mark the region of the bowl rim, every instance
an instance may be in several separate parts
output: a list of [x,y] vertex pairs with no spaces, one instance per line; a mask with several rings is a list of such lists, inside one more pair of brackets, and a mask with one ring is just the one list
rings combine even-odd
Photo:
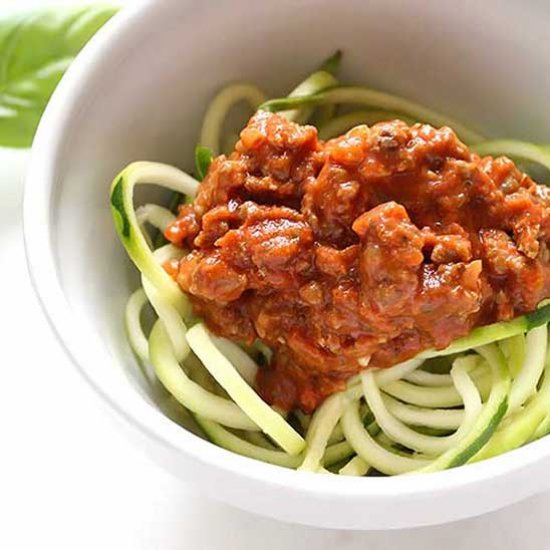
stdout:
[[67,144],[65,137],[73,114],[77,112],[79,104],[93,86],[88,86],[100,72],[102,60],[134,33],[140,23],[155,15],[157,8],[168,8],[155,2],[143,2],[124,9],[112,18],[88,43],[66,73],[53,95],[40,122],[34,141],[25,184],[23,209],[24,237],[28,267],[32,283],[43,310],[57,338],[79,373],[116,415],[144,435],[160,444],[223,472],[266,484],[330,499],[357,499],[423,496],[429,497],[463,487],[496,480],[529,467],[550,455],[550,438],[545,438],[495,458],[450,470],[418,476],[355,479],[342,476],[324,476],[281,468],[232,453],[178,427],[138,395],[123,403],[119,401],[117,392],[103,384],[92,367],[98,361],[114,362],[108,351],[94,348],[75,327],[75,315],[65,297],[56,269],[56,252],[51,229],[55,185]]

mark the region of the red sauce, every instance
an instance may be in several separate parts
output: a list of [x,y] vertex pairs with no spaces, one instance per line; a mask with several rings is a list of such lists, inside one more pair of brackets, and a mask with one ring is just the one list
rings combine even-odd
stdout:
[[258,338],[274,349],[272,364],[260,370],[256,386],[266,400],[286,409],[298,407],[310,413],[326,396],[342,388],[349,377],[364,368],[368,358],[372,367],[389,367],[429,347],[443,348],[476,326],[511,318],[534,309],[540,300],[550,295],[550,270],[548,244],[550,237],[550,189],[536,184],[507,158],[480,158],[459,141],[451,129],[418,124],[410,127],[399,120],[354,128],[341,137],[325,142],[318,140],[316,128],[290,123],[280,115],[259,112],[248,122],[232,155],[215,158],[193,204],[181,206],[178,219],[165,232],[171,242],[192,250],[171,272],[191,300],[195,310],[215,334],[250,343]]

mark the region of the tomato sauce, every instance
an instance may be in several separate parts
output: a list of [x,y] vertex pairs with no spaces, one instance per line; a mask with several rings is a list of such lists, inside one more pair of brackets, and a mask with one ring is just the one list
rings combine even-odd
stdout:
[[533,182],[507,158],[480,158],[461,143],[451,129],[418,124],[411,126],[397,120],[354,128],[341,137],[321,142],[314,127],[297,125],[276,114],[258,111],[241,134],[233,154],[214,159],[192,205],[181,205],[178,218],[165,232],[169,241],[192,251],[169,270],[213,333],[250,344],[258,337],[275,351],[270,365],[260,369],[257,384],[259,392],[269,402],[288,410],[296,406],[310,413],[330,394],[343,388],[347,379],[366,367],[388,367],[409,358],[428,347],[442,348],[479,325],[509,318],[534,310],[540,300],[550,295],[550,190]]

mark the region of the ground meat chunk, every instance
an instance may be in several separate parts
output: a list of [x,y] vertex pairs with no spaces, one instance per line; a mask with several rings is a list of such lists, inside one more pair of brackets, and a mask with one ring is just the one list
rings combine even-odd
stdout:
[[492,277],[494,290],[500,291],[498,306],[499,310],[498,318],[510,318],[514,316],[516,310],[527,311],[534,310],[539,301],[544,290],[544,272],[541,262],[530,258],[521,251],[519,246],[504,231],[496,229],[480,230],[480,240],[487,271]]
[[249,286],[258,290],[272,290],[276,288],[285,288],[293,285],[297,276],[310,270],[313,262],[313,233],[308,224],[303,220],[303,216],[290,208],[274,206],[261,206],[246,204],[242,222],[239,228],[230,230],[215,242],[215,246],[219,251],[222,258],[240,271],[248,274]]
[[372,310],[382,312],[386,315],[397,315],[401,311],[410,309],[419,285],[419,268],[424,259],[422,251],[424,241],[421,231],[412,224],[404,207],[394,202],[388,202],[375,207],[358,217],[352,225],[353,231],[358,234],[361,242],[361,251],[359,257],[359,275],[362,297]]
[[170,224],[165,233],[166,238],[176,246],[183,247],[188,240],[193,240],[200,230],[200,227],[194,207],[191,205],[184,204],[179,207],[178,212],[178,218],[171,224]]
[[310,413],[329,395],[344,387],[347,379],[367,366],[387,368],[430,347],[442,348],[477,326],[529,312],[550,294],[550,192],[523,173],[508,158],[480,158],[459,141],[451,129],[418,124],[410,126],[398,120],[354,128],[344,135],[322,143],[314,127],[293,124],[280,115],[259,111],[243,131],[232,155],[215,158],[192,205],[181,205],[178,218],[165,232],[168,240],[191,251],[176,265],[171,261],[165,268],[189,295],[195,311],[216,334],[251,344],[258,337],[274,350],[273,361],[260,369],[256,387],[267,401],[287,409],[298,407]]
[[191,294],[203,299],[224,302],[229,302],[238,299],[247,287],[247,276],[243,273],[232,268],[221,256],[219,252],[210,254],[196,250],[184,257],[180,264],[177,280],[182,289]]

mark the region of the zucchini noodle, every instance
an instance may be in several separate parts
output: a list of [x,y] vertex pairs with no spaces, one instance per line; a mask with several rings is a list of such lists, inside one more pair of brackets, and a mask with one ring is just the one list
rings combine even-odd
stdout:
[[502,341],[499,344],[508,361],[508,365],[512,375],[514,377],[518,375],[522,367],[526,351],[526,339],[524,334],[520,334]]
[[460,395],[464,404],[464,412],[461,424],[453,435],[442,437],[431,436],[420,433],[410,428],[392,415],[385,406],[381,393],[376,383],[372,371],[366,371],[362,376],[363,388],[366,400],[383,432],[394,441],[413,450],[429,455],[435,456],[447,450],[460,441],[470,428],[481,408],[481,398],[475,385],[468,375],[467,366],[457,358],[451,371],[451,375],[456,389]]
[[213,335],[210,335],[211,341],[220,352],[230,361],[241,376],[249,385],[254,385],[258,367],[254,360],[240,347],[232,341],[223,338],[219,338]]
[[434,387],[449,386],[452,382],[452,376],[449,374],[436,374],[419,369],[418,369],[406,375],[402,379],[415,384],[423,386]]
[[[462,405],[462,398],[460,394],[453,385],[435,387],[414,385],[403,380],[399,380],[384,386],[384,391],[391,396],[396,398],[406,403],[423,407],[433,408],[452,407],[456,407]],[[487,395],[491,387],[491,376],[486,376],[477,381],[479,385],[480,392],[483,396]]]
[[187,340],[190,346],[212,375],[227,392],[244,413],[257,425],[286,451],[292,455],[300,453],[304,447],[304,440],[274,409],[268,406],[246,382],[231,363],[214,344],[209,333],[201,322],[187,332]]
[[518,372],[512,384],[508,400],[508,404],[510,411],[515,411],[533,394],[543,371],[545,362],[548,334],[546,326],[534,328],[526,337],[526,351],[524,363]]
[[342,422],[344,433],[346,438],[357,454],[368,464],[370,464],[379,471],[388,475],[393,475],[411,472],[429,464],[429,460],[415,457],[402,456],[388,450],[375,440],[363,426],[359,413],[358,402],[355,401],[349,404],[342,418]]
[[534,144],[513,140],[496,140],[477,144],[473,147],[474,151],[483,156],[491,155],[492,156],[507,156],[516,159],[531,162],[540,165],[550,171],[550,153],[541,147]]
[[427,472],[447,468],[454,467],[464,464],[479,452],[488,441],[494,433],[499,423],[506,414],[508,406],[508,392],[510,385],[510,375],[503,354],[497,346],[493,344],[478,348],[479,353],[488,361],[492,371],[493,383],[489,397],[468,433],[460,440],[458,444],[449,449],[422,470]]
[[174,354],[170,340],[161,321],[157,321],[152,330],[149,339],[149,348],[150,360],[157,376],[168,392],[174,396],[178,402],[191,411],[202,417],[216,421],[225,426],[246,430],[257,429],[255,423],[233,402],[206,390],[200,385],[191,380],[183,370]]
[[[509,422],[498,429],[488,444],[474,459],[478,460],[488,458],[518,447],[522,445],[531,438],[538,428],[542,426],[542,430],[547,430],[547,420],[550,413],[550,351],[547,350],[544,362],[544,374],[540,388],[536,393],[532,394],[530,399],[525,403],[523,408],[508,418]],[[510,400],[512,395],[511,391]]]
[[[306,97],[310,95],[335,86],[338,82],[332,74],[323,70],[320,70],[309,77],[292,91],[288,97]],[[305,123],[313,113],[315,107],[309,106],[303,106],[297,109],[285,111],[280,113],[289,120],[299,123]]]
[[289,468],[296,468],[300,465],[301,456],[291,455],[283,451],[272,450],[249,442],[242,438],[235,435],[226,429],[221,425],[199,416],[198,423],[206,434],[215,442],[226,449],[254,459]]
[[307,449],[303,462],[299,469],[309,471],[316,471],[320,467],[322,458],[330,437],[342,415],[346,401],[344,393],[336,393],[325,400],[325,401],[315,412],[309,425],[306,437]]
[[149,345],[148,340],[142,328],[140,316],[143,308],[148,302],[147,296],[141,287],[133,293],[127,303],[125,311],[125,320],[128,339],[131,346],[135,353],[141,361],[146,362],[149,360]]
[[[301,411],[284,412],[267,404],[254,389],[256,377],[262,363],[271,359],[272,351],[259,341],[248,347],[213,335],[191,311],[189,300],[163,266],[189,253],[170,244],[155,248],[167,227],[175,220],[175,209],[180,202],[191,203],[201,183],[177,168],[154,162],[134,162],[119,173],[112,183],[110,201],[116,230],[127,253],[141,273],[141,287],[130,296],[123,316],[129,343],[139,361],[150,366],[175,405],[190,413],[205,438],[229,451],[274,465],[309,472],[361,477],[373,474],[396,475],[444,470],[504,453],[550,433],[550,353],[547,324],[550,319],[550,304],[544,303],[535,311],[511,320],[477,328],[442,350],[429,349],[408,360],[387,369],[368,369],[369,357],[361,358],[364,371],[348,380],[346,388],[329,396],[310,417]],[[231,151],[238,137],[238,128],[225,128],[227,115],[234,105],[245,101],[253,110],[277,111],[290,120],[317,125],[321,139],[330,139],[358,125],[393,119],[451,126],[479,155],[504,155],[550,169],[550,154],[544,147],[515,140],[484,140],[483,136],[449,117],[414,102],[383,92],[357,86],[340,86],[336,75],[341,55],[339,51],[284,98],[267,100],[261,89],[249,83],[230,84],[219,92],[207,108],[195,156],[200,180],[207,174],[213,156]],[[156,184],[178,195],[170,208],[155,204],[134,205],[134,188],[140,184]],[[156,315],[149,335],[142,324],[142,311],[149,304]],[[428,359],[453,355],[436,367]]]
[[208,107],[204,117],[199,144],[210,149],[214,155],[219,155],[222,147],[222,135],[223,123],[229,111],[234,105],[243,101],[247,102],[254,112],[265,100],[265,95],[260,89],[253,85],[245,83],[239,83],[225,87],[217,94]]
[[366,475],[370,469],[370,465],[361,458],[360,456],[356,455],[346,463],[346,465],[341,468],[338,473],[341,475],[354,476],[358,477]]
[[337,86],[325,91],[321,91],[308,96],[292,97],[267,101],[261,105],[260,109],[274,112],[298,107],[306,105],[342,104],[361,105],[372,109],[390,111],[403,114],[407,117],[437,126],[450,126],[467,144],[476,144],[484,141],[484,137],[459,122],[419,104],[397,96],[371,89],[354,86]]
[[464,417],[464,409],[423,408],[405,403],[393,398],[386,394],[382,394],[382,399],[385,406],[392,415],[397,419],[410,426],[417,426],[427,428],[450,430],[456,429],[462,424]]
[[534,441],[549,434],[550,432],[550,415],[547,415],[541,423],[536,427],[534,432],[528,441]]
[[148,204],[141,207],[136,210],[136,215],[139,225],[142,226],[146,223],[148,223],[162,232],[164,232],[168,225],[172,223],[175,219],[175,215],[168,209],[155,204]]

